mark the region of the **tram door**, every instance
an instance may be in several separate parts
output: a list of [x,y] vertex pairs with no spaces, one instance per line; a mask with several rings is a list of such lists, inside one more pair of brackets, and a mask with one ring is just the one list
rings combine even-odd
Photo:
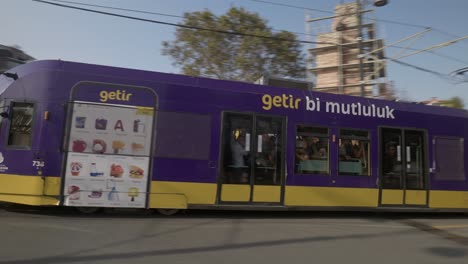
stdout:
[[284,139],[285,123],[282,117],[234,113],[224,113],[223,118],[223,124],[220,154],[221,163],[218,184],[218,199],[219,203],[271,203],[276,204],[282,202],[282,193],[284,182]]
[[385,206],[427,206],[428,200],[428,191],[426,162],[426,137],[424,131],[417,130],[390,128],[381,128],[380,134],[381,138],[380,159],[380,205]]

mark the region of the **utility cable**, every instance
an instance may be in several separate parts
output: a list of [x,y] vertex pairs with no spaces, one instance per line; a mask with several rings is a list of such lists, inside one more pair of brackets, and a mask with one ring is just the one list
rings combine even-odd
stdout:
[[436,76],[445,80],[448,80],[453,81],[453,80],[449,75],[438,72],[424,68],[411,64],[394,59],[386,57],[384,58],[387,59],[398,64],[415,69],[421,71],[432,74]]
[[[315,11],[318,12],[330,14],[334,14],[334,12],[319,9],[315,9],[301,6],[297,6],[285,4],[274,2],[263,0],[250,0],[250,1],[263,3],[267,4],[280,6],[298,9],[305,10]],[[368,18],[371,20],[381,21],[384,22],[397,24],[407,26],[415,27],[419,28],[423,28],[424,29],[429,27],[425,26],[407,23],[394,21],[381,19]]]
[[[334,14],[334,12],[319,9],[315,9],[301,6],[297,6],[285,4],[274,2],[263,0],[250,0],[250,1],[263,3],[273,5],[288,7],[297,9],[314,11],[319,12],[330,14]],[[383,19],[379,19],[369,18],[371,20],[379,21],[383,22],[396,24],[406,26],[415,27],[424,29],[429,27],[427,26],[402,22]],[[440,30],[436,30],[442,33],[452,35],[450,36],[454,36],[456,35]]]
[[130,12],[147,14],[163,16],[170,17],[181,18],[185,18],[182,16],[175,15],[160,13],[155,12],[151,12],[140,10],[130,9],[107,6],[91,4],[82,3],[78,2],[61,0],[51,0],[49,1],[57,2],[66,3],[70,4],[86,6],[102,8],[116,10],[125,11]]
[[[138,13],[155,15],[162,16],[178,18],[185,18],[184,16],[174,15],[162,13],[145,11],[141,10],[122,8],[110,6],[99,5],[89,4],[71,1],[59,0],[50,0],[48,1],[55,2],[66,3],[76,5],[88,6],[101,8],[106,9],[116,10],[130,12]],[[277,32],[286,31],[299,35],[312,36],[316,36],[318,35],[291,31],[290,30],[286,30],[276,29],[272,28],[272,30]]]
[[[305,7],[279,3],[270,1],[262,0],[250,0],[250,1],[280,6],[298,9],[307,10],[325,13],[330,14],[334,14],[334,12],[324,10]],[[395,24],[405,26],[418,28],[422,28],[423,29],[428,28],[428,26],[421,25],[408,23],[397,21],[396,21],[385,19],[369,18],[367,19],[371,20],[387,23]],[[448,36],[457,38],[461,37],[454,34],[445,31],[440,29],[438,29],[431,27],[433,30]]]
[[[406,26],[410,26],[420,28],[427,28],[427,26],[413,24],[409,24],[407,23],[394,21],[382,19],[370,18],[366,18],[372,21],[384,22]],[[462,36],[451,33],[448,32],[437,28],[431,27],[432,31],[437,32],[443,35],[447,36],[451,38],[462,38],[460,37]]]
[[330,14],[334,14],[334,12],[324,10],[309,8],[305,7],[297,6],[286,4],[278,3],[269,1],[259,0],[251,0],[249,1],[263,3],[267,4],[280,6],[292,8],[304,10],[313,11]]
[[[186,18],[183,16],[175,15],[162,13],[152,12],[145,11],[141,10],[122,8],[110,6],[99,5],[89,4],[71,1],[59,0],[50,0],[48,1],[55,2],[67,3],[69,4],[87,6],[96,7],[106,9],[116,10],[130,12],[147,14],[163,16],[169,17],[180,18]],[[286,31],[299,35],[310,36],[316,36],[318,35],[291,31],[290,30],[286,30],[276,29],[272,28],[272,30],[277,32]]]
[[[320,42],[300,40],[293,40],[284,38],[265,36],[239,32],[228,31],[213,29],[206,28],[194,26],[187,26],[187,25],[171,23],[167,22],[148,19],[124,15],[113,13],[96,10],[67,5],[47,1],[39,0],[31,0],[33,1],[45,4],[53,5],[66,8],[84,11],[94,13],[111,16],[130,19],[140,21],[159,24],[190,29],[205,31],[213,32],[217,33],[249,37],[253,37],[272,40],[290,42],[296,42],[308,44],[322,44],[337,45],[337,43],[325,42]],[[51,1],[57,1],[53,0]]]
[[[427,52],[440,57],[443,58],[466,65],[468,65],[468,62],[451,56],[430,50],[425,51]],[[395,45],[391,45],[393,46],[388,46],[388,48],[394,48],[411,50],[418,51],[422,49],[420,49],[407,47],[403,47]]]
[[[252,34],[212,29],[205,28],[193,26],[189,26],[161,21],[147,19],[129,16],[95,10],[91,9],[83,8],[72,6],[40,0],[31,0],[33,1],[45,4],[55,5],[56,6],[78,10],[94,13],[124,18],[146,22],[185,28],[212,32],[226,34],[234,35],[260,38],[281,41],[286,41],[290,42],[295,40],[273,37],[256,35]],[[446,80],[451,78],[448,75],[430,70],[417,66],[394,59],[390,58],[385,58],[399,64],[405,66],[425,72],[433,74]],[[336,43],[307,41],[301,40],[296,40],[301,43],[316,44],[327,44],[336,45]],[[438,46],[442,45],[446,46],[462,39],[468,38],[468,35],[459,39],[454,40],[438,45]],[[55,1],[59,0],[52,0]]]
[[451,45],[457,42],[468,38],[468,36],[465,36],[452,40],[436,45],[426,48],[407,54],[401,56],[396,59],[399,59],[413,55],[430,50],[447,46]]
[[399,40],[390,44],[388,44],[379,48],[373,50],[366,53],[361,56],[364,56],[369,55],[369,54],[377,52],[377,51],[385,49],[387,46],[391,46],[395,44],[403,42],[412,38],[418,37],[418,38],[424,34],[432,30],[431,28],[428,28],[421,32],[419,32],[414,34]]

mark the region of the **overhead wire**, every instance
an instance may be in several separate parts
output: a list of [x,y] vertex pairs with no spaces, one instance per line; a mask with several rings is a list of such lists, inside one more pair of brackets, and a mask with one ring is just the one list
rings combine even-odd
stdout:
[[229,31],[213,29],[194,26],[189,26],[181,24],[178,24],[161,21],[142,18],[124,15],[85,8],[61,4],[59,3],[41,0],[31,0],[33,1],[45,4],[53,5],[66,8],[79,10],[94,13],[111,16],[123,18],[140,21],[159,24],[190,29],[219,33],[224,34],[234,35],[248,37],[253,37],[272,40],[290,42],[295,42],[311,44],[327,44],[336,45],[336,43],[326,42],[320,42],[300,40],[295,40],[283,38],[267,36],[258,35],[240,32]]
[[330,14],[334,14],[334,12],[323,10],[311,8],[299,6],[292,5],[279,3],[269,1],[259,0],[249,0],[253,2],[258,2],[267,4],[280,6],[292,8],[304,10],[320,12]]
[[123,11],[139,13],[155,15],[170,17],[180,18],[184,18],[183,16],[167,14],[162,13],[152,12],[140,10],[131,9],[123,8],[108,6],[99,5],[91,4],[84,3],[71,1],[61,0],[51,0],[49,1],[78,5],[94,7],[109,9]]
[[[428,26],[421,25],[408,23],[396,21],[384,19],[370,18],[366,18],[369,20],[375,21],[392,24],[417,28],[421,28],[423,29],[428,28]],[[433,27],[429,27],[431,28],[434,30]]]
[[[280,6],[298,9],[307,10],[325,13],[330,14],[334,14],[334,12],[319,9],[293,5],[285,4],[264,0],[251,0],[249,1],[263,3],[267,4]],[[409,23],[407,23],[399,21],[395,21],[386,19],[368,18],[368,19],[382,22],[396,24],[400,25],[405,26],[420,28],[428,28],[428,26]],[[440,29],[435,29],[432,27],[435,31],[437,31],[443,34],[449,35],[452,37],[461,37],[454,34],[445,31]]]
[[[333,14],[334,13],[329,11],[313,8],[311,8],[286,4],[264,0],[251,0],[249,1],[255,2],[286,7],[298,9],[307,10],[325,13],[329,14]],[[394,24],[404,26],[419,28],[428,28],[428,26],[397,21],[385,19],[369,18],[367,18],[367,19],[380,22]],[[434,31],[452,38],[460,38],[461,36],[442,30],[437,28],[431,27]],[[462,43],[466,44],[466,41]]]
[[[297,9],[313,11],[330,14],[335,13],[328,11],[319,9],[280,3],[264,0],[251,0],[249,1],[279,6],[287,7]],[[386,58],[389,60],[404,66],[410,67],[442,77],[444,79],[451,79],[448,75],[430,70],[404,62],[394,59]],[[425,29],[430,28],[427,26],[417,24],[413,24],[399,21],[395,21],[386,19],[366,18],[372,21],[376,21],[385,23],[389,23],[403,26],[419,28]],[[412,49],[417,52],[412,54],[414,54],[422,52],[426,52],[442,57],[465,64],[467,62],[448,56],[439,54],[427,48],[425,49]],[[467,38],[463,37],[450,33],[440,29],[430,27],[434,31],[438,32],[447,36],[459,38],[461,41]],[[445,46],[449,43],[452,44],[456,42],[450,41],[436,46]],[[455,41],[459,41],[458,39]]]
[[[318,9],[305,7],[303,6],[298,6],[286,4],[263,0],[249,0],[253,2],[258,2],[267,4],[280,6],[298,9],[305,10],[307,10],[319,12],[330,14],[334,14],[334,12]],[[389,23],[392,23],[401,25],[414,27],[421,28],[428,28],[428,26],[413,24],[390,20],[373,18],[369,18],[367,19],[378,21]]]
[[438,48],[444,47],[455,43],[461,40],[466,39],[468,38],[468,36],[465,36],[460,38],[452,40],[439,44],[416,51],[412,52],[408,54],[403,55],[397,58],[399,59],[413,55],[423,52]]
[[418,70],[428,73],[432,74],[445,80],[453,81],[453,79],[447,74],[442,73],[431,70],[418,66],[408,63],[395,59],[387,57],[384,58],[398,64],[408,67]]
[[[72,1],[60,0],[48,0],[54,2],[66,3],[71,4],[78,5],[95,7],[107,9],[138,13],[155,15],[169,17],[180,18],[184,18],[184,16],[155,12],[152,12],[140,10],[124,8],[110,6],[91,4],[84,3]],[[261,0],[252,0],[250,1],[271,4],[293,8],[308,10],[326,13],[333,14],[333,12],[317,9],[298,6],[290,5]],[[406,23],[381,19],[367,18],[370,20],[379,21],[398,24],[406,26],[410,26],[422,28],[428,28],[425,26]],[[291,30],[276,29],[272,28],[273,31],[287,31],[298,35],[311,36],[318,36],[315,34],[305,33],[299,32],[289,31]],[[439,29],[434,29],[432,30],[452,37],[458,37],[460,36],[443,31]]]
[[[367,19],[380,22],[389,23],[405,26],[410,26],[418,28],[426,28],[428,27],[423,25],[411,24],[402,22],[394,21],[383,19],[367,18]],[[462,38],[462,36],[451,33],[437,28],[431,27],[432,31],[437,32],[448,37],[453,38]]]
[[[31,0],[37,2],[67,8],[84,11],[88,12],[117,17],[124,18],[146,22],[190,29],[192,29],[213,32],[234,35],[252,37],[282,41],[286,41],[290,42],[294,40],[275,37],[271,37],[238,32],[219,30],[199,27],[193,26],[187,26],[182,24],[178,24],[161,21],[154,20],[130,16],[107,12],[96,10],[67,5],[52,2],[41,0]],[[448,75],[430,70],[391,58],[385,58],[396,63],[409,67],[433,74],[444,79],[451,79]],[[329,44],[336,45],[336,43],[322,42],[307,41],[301,40],[296,40],[301,43],[316,44]],[[73,1],[54,0],[50,0],[57,2],[66,2],[70,3]],[[154,14],[163,15],[165,14],[151,12],[141,11],[150,14]],[[131,11],[129,10],[125,10],[122,8],[113,8],[113,9],[125,11]],[[250,1],[255,1],[266,2],[268,1],[252,0]],[[105,7],[103,6],[92,5],[98,7]],[[91,5],[90,3],[85,5]],[[134,12],[137,10],[131,10]]]
[[[467,65],[468,65],[468,62],[451,56],[430,50],[425,51],[427,52],[434,55],[450,60],[461,63]],[[393,48],[404,49],[416,51],[422,50],[420,49],[408,47],[403,47],[395,45],[390,45],[392,46],[388,46],[388,48]]]
[[[168,14],[165,13],[153,12],[146,11],[134,9],[122,8],[110,6],[100,5],[90,4],[72,1],[60,0],[48,0],[51,2],[57,2],[70,4],[77,5],[94,7],[106,9],[116,10],[130,12],[146,14],[178,18],[185,18],[184,16]],[[294,34],[308,36],[318,36],[315,34],[311,34],[298,32],[290,31],[291,30],[278,29],[272,28],[273,31],[279,32],[283,31],[287,31]]]

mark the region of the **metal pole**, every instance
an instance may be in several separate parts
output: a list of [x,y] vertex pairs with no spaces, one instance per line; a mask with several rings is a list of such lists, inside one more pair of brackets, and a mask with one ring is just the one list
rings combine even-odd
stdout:
[[358,53],[359,63],[360,83],[361,96],[363,97],[365,96],[364,77],[363,62],[364,62],[362,54],[362,42],[363,36],[362,32],[361,9],[361,0],[355,0],[357,1],[357,5],[358,25],[358,47],[359,55]]

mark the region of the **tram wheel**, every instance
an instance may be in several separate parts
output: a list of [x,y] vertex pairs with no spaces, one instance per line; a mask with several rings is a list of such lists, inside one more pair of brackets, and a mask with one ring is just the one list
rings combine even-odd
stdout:
[[101,211],[102,209],[103,208],[95,207],[75,207],[76,210],[81,213],[84,214],[88,215],[97,213]]
[[181,210],[177,209],[157,209],[158,213],[159,213],[166,216],[171,216],[176,214]]

